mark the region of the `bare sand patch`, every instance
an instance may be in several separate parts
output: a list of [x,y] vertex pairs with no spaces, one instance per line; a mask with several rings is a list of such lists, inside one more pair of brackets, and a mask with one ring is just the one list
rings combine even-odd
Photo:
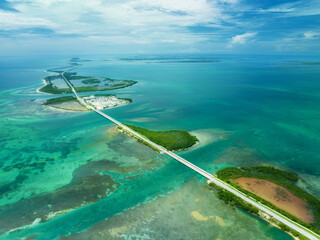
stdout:
[[151,122],[156,120],[156,118],[152,117],[137,117],[139,118],[135,118],[127,119],[134,122],[140,122],[142,123],[147,122]]
[[118,234],[125,231],[132,226],[129,225],[129,226],[124,225],[124,226],[113,228],[108,230],[110,234],[110,235],[115,236],[120,235]]
[[65,110],[74,111],[88,111],[88,109],[87,109],[78,102],[79,101],[74,100],[73,101],[63,102],[55,104],[50,105],[50,107],[52,107]]
[[208,216],[203,216],[200,212],[196,211],[192,211],[191,214],[196,220],[201,221],[206,221],[212,218],[214,217],[212,216],[210,216],[206,217]]
[[217,216],[206,216],[202,215],[199,211],[192,211],[191,213],[192,217],[199,221],[208,221],[210,219],[215,219],[215,220],[219,226],[223,227],[227,226],[227,225],[221,217]]
[[216,217],[216,221],[219,225],[219,226],[223,227],[227,226],[227,225],[221,217],[217,216]]
[[207,145],[215,142],[219,140],[227,139],[230,134],[230,133],[227,132],[219,129],[201,129],[197,130],[189,131],[190,134],[196,137],[199,141],[194,145],[189,148],[184,150],[185,152],[190,151],[203,147]]
[[241,178],[230,180],[232,182],[237,184],[244,189],[251,192],[264,199],[268,201],[277,207],[283,210],[300,219],[305,222],[309,223],[313,222],[313,217],[308,207],[308,204],[300,198],[294,195],[289,191],[287,189],[272,182],[265,180],[254,178],[241,177]]

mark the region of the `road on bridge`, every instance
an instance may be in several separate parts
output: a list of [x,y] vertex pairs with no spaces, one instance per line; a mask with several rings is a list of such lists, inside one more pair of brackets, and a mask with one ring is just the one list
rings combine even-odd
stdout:
[[[256,207],[261,211],[266,213],[274,218],[308,238],[312,240],[320,240],[320,236],[303,226],[293,221],[272,209],[268,207],[253,199],[251,199],[241,192],[235,188],[202,169],[181,157],[176,154],[153,142],[133,130],[115,119],[104,113],[100,111],[95,109],[91,106],[86,103],[78,94],[71,83],[67,79],[64,75],[66,72],[60,73],[66,82],[70,87],[80,103],[89,109],[97,113],[106,118],[125,130],[130,133],[137,138],[141,139],[160,151],[160,152],[168,155],[208,179],[208,183],[213,183],[234,194],[242,199],[248,203]],[[77,66],[71,69],[79,67]]]

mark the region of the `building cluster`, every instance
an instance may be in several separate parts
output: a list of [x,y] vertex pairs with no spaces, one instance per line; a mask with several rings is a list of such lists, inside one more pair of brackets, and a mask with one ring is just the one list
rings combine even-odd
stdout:
[[90,96],[84,97],[83,98],[84,100],[87,104],[92,106],[99,110],[107,108],[115,107],[121,105],[126,104],[129,102],[126,100],[117,98],[116,96],[101,96],[97,97],[93,95]]

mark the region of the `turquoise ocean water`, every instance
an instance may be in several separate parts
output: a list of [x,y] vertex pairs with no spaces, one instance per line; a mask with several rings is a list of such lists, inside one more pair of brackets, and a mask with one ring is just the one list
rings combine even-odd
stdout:
[[[46,69],[67,65],[70,58],[79,56],[61,56],[57,57],[0,57],[0,137],[1,141],[0,172],[0,239],[80,239],[292,239],[288,235],[255,217],[224,204],[206,186],[205,179],[169,157],[157,154],[134,140],[115,131],[114,125],[92,112],[84,113],[65,112],[43,107],[41,103],[52,96],[35,91],[42,86],[41,78],[47,76]],[[82,56],[82,66],[76,70],[81,75],[137,80],[138,84],[127,88],[109,91],[119,96],[132,98],[132,104],[103,111],[120,121],[158,130],[179,129],[191,131],[203,140],[199,145],[178,154],[211,173],[227,166],[240,166],[271,165],[295,172],[306,181],[298,184],[320,198],[320,60],[307,56],[234,56],[192,55],[143,56]]]

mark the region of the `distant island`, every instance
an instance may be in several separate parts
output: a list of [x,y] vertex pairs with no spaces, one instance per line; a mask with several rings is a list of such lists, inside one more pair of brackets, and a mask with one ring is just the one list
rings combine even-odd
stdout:
[[[89,92],[113,90],[131,86],[137,83],[137,81],[129,80],[120,80],[104,77],[78,76],[76,72],[68,72],[82,65],[76,62],[83,61],[78,58],[72,58],[70,62],[69,66],[60,67],[46,71],[55,74],[43,78],[45,85],[37,90],[39,92],[53,94],[65,94],[74,93],[72,88],[78,92]],[[89,108],[100,110],[124,105],[132,102],[132,99],[126,98],[119,98],[114,94],[96,94],[92,95],[82,96],[82,101],[73,96],[64,96],[48,99],[42,105],[62,110],[73,111],[89,111]]]
[[[74,72],[65,72],[64,75],[69,82],[70,82],[77,92],[83,92],[102,91],[118,89],[123,88],[134,85],[138,81],[128,80],[122,80],[114,79],[103,77],[99,77],[79,76]],[[43,78],[44,84],[46,85],[37,90],[40,92],[54,94],[63,94],[72,93],[71,88],[67,84],[61,75],[62,71],[51,70],[47,70],[48,72],[57,73],[57,75],[53,75]]]
[[[130,124],[125,124],[125,125],[133,130],[138,133],[144,136],[153,142],[165,148],[170,151],[180,151],[190,147],[197,143],[199,140],[194,136],[189,133],[190,132],[179,130],[156,131],[155,131],[140,127]],[[141,140],[140,139],[141,142],[150,147],[154,149],[154,148],[147,143]],[[119,128],[121,131],[125,131],[123,129]],[[157,149],[154,150],[158,151]]]
[[[100,110],[125,105],[132,102],[132,99],[126,98],[118,98],[116,95],[112,94],[95,94],[97,95],[84,96],[82,97],[87,104],[95,108]],[[70,96],[63,96],[61,97],[53,98],[46,100],[43,104],[43,105],[59,109],[71,111],[89,111],[89,109],[85,106],[84,106],[78,101],[76,97]]]
[[[317,233],[320,233],[320,200],[296,185],[299,179],[295,173],[277,169],[273,167],[261,166],[257,167],[231,167],[220,170],[216,173],[217,177],[252,198],[266,206],[271,208],[292,220],[300,224]],[[269,221],[276,224],[284,231],[289,232],[300,239],[307,239],[297,232],[267,215],[261,212],[255,207],[245,202],[241,199],[233,194],[219,187],[212,183],[209,184],[217,189],[218,197],[231,206],[237,206],[256,215],[262,216]]]

